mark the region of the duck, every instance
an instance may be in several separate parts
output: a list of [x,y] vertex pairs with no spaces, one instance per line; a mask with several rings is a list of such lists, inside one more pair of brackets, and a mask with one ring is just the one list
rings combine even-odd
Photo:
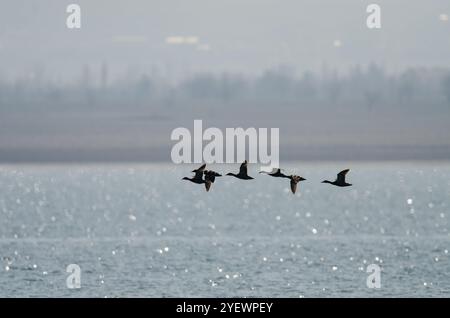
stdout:
[[325,180],[321,182],[323,183],[327,183],[340,187],[345,187],[352,186],[352,184],[348,183],[347,183],[345,179],[347,174],[350,170],[351,169],[345,169],[337,174],[337,176],[336,180],[332,182],[328,180]]
[[227,176],[233,176],[239,179],[246,180],[250,180],[255,178],[249,176],[247,172],[247,167],[248,163],[246,159],[242,164],[241,163],[240,169],[238,174],[231,173],[227,173]]
[[204,173],[205,188],[207,192],[209,191],[212,184],[213,183],[214,183],[216,177],[218,177],[222,176],[222,175],[212,170],[205,170]]
[[203,184],[204,182],[203,176],[205,168],[206,168],[206,164],[201,165],[199,168],[191,171],[195,173],[194,177],[190,178],[186,177],[183,177],[182,180],[187,180],[194,183],[199,184]]
[[208,192],[212,184],[213,183],[214,183],[216,177],[221,177],[222,175],[212,170],[205,170],[204,173],[205,187],[207,192]]
[[210,190],[212,183],[214,183],[216,177],[222,176],[222,175],[212,170],[205,170],[206,168],[206,164],[203,164],[203,165],[196,169],[195,169],[191,171],[195,173],[194,177],[190,178],[186,177],[183,177],[182,180],[187,180],[194,183],[199,184],[205,184],[205,188],[207,192]]
[[280,168],[274,168],[271,172],[261,171],[258,173],[262,174],[266,174],[273,177],[288,178],[290,178],[291,177],[286,175],[282,173]]
[[295,194],[297,189],[297,186],[298,182],[303,181],[307,180],[306,179],[300,176],[296,175],[291,175],[288,177],[290,180],[290,185],[292,193]]

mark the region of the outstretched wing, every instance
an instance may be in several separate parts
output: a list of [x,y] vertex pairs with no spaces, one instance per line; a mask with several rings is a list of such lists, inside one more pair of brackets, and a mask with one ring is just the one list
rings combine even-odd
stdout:
[[207,192],[209,191],[212,184],[211,180],[205,180],[205,187]]
[[206,163],[204,164],[197,169],[195,169],[191,172],[196,172],[196,173],[200,171],[204,172],[202,171],[204,171],[206,167]]
[[346,175],[349,171],[351,169],[347,169],[345,170],[344,170],[338,173],[337,176],[336,182],[339,183],[345,183],[345,179]]
[[239,174],[243,175],[247,175],[247,160],[246,160],[241,164],[240,169],[240,170]]
[[290,182],[290,185],[292,193],[295,194],[297,189],[297,185],[298,181],[297,182],[295,178],[292,178]]
[[273,168],[271,171],[267,171],[263,170],[259,171],[260,174],[266,174],[271,175],[277,172],[277,168]]
[[199,168],[192,171],[192,172],[196,172],[195,173],[194,179],[198,179],[201,180],[203,176],[204,171],[206,166],[206,164],[203,164],[203,165],[199,167]]

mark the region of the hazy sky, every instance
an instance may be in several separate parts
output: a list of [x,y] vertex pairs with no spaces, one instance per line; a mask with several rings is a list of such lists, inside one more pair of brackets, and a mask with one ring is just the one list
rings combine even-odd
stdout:
[[[345,70],[349,65],[377,62],[394,72],[410,66],[437,66],[450,67],[450,0],[419,1],[403,0],[338,0],[142,0],[38,0],[2,0],[0,6],[0,78],[12,78],[38,72],[50,77],[70,80],[78,77],[84,64],[95,68],[103,63],[107,64],[112,75],[132,70],[150,72],[157,70],[173,78],[199,71],[223,71],[249,73],[258,73],[265,69],[280,65],[293,65],[298,73],[307,70],[319,71],[324,65]],[[77,2],[82,8],[82,29],[69,31],[66,26],[66,5]],[[382,30],[371,30],[366,27],[366,6],[371,3],[378,3],[382,9]],[[188,37],[189,44],[174,44],[180,37]]]

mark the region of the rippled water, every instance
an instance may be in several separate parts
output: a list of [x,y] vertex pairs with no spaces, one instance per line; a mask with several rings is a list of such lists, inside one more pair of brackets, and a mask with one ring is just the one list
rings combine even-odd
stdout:
[[[258,167],[253,167],[250,173],[258,178],[252,181],[242,181],[229,177],[220,177],[207,194],[202,186],[179,180],[190,175],[191,166],[155,165],[55,166],[0,166],[0,297],[212,297],[247,296],[296,297],[360,297],[365,296],[388,297],[398,296],[415,297],[429,296],[446,297],[450,296],[450,236],[449,232],[450,204],[450,163],[401,163],[293,164],[286,167],[288,172],[296,172],[309,180],[300,184],[299,193],[295,196],[289,193],[289,181],[256,174]],[[348,167],[352,169],[348,176],[353,188],[338,188],[319,182],[325,179],[333,179],[337,171]],[[66,266],[72,263],[81,266],[81,289],[69,289],[66,285]],[[380,289],[369,289],[366,284],[368,264],[377,264],[382,268]],[[238,166],[215,166],[218,171],[237,170]]]

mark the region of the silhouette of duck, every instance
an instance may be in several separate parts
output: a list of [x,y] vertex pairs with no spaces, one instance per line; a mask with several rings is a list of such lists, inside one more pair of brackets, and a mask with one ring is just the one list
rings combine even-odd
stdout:
[[290,180],[290,185],[292,193],[295,194],[297,189],[297,186],[298,182],[303,181],[307,180],[306,179],[300,176],[295,175],[291,175],[288,177]]
[[247,172],[247,165],[248,163],[246,159],[242,164],[241,164],[239,173],[237,174],[231,173],[227,173],[227,176],[233,176],[240,179],[245,180],[250,180],[255,178],[249,176]]
[[266,174],[273,177],[289,178],[291,177],[286,175],[282,173],[280,168],[274,168],[271,172],[261,171],[258,173],[265,174]]
[[205,170],[204,173],[204,178],[206,191],[210,191],[209,190],[211,186],[213,182],[214,183],[216,177],[219,177],[223,175],[211,170]]
[[195,173],[194,177],[190,178],[186,177],[182,178],[182,180],[187,180],[197,184],[203,184],[204,182],[203,176],[205,168],[206,168],[206,163],[199,167],[199,168],[191,171]]
[[322,181],[322,183],[327,183],[340,187],[345,187],[353,185],[348,183],[347,183],[345,179],[346,175],[350,170],[349,168],[338,173],[337,176],[336,180],[333,182],[326,180]]
[[214,171],[210,170],[205,170],[206,166],[206,164],[201,165],[198,169],[193,169],[195,170],[191,171],[195,173],[194,177],[190,178],[186,177],[182,178],[182,180],[187,180],[197,184],[205,184],[205,187],[206,191],[209,191],[211,186],[214,182],[216,177],[222,176],[222,175]]

